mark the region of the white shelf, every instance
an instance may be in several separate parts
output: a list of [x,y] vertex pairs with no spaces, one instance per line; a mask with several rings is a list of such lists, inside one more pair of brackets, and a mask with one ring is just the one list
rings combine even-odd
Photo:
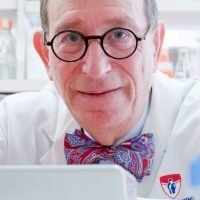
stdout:
[[200,0],[157,0],[158,6],[160,12],[200,12]]
[[14,93],[18,92],[33,91],[38,91],[46,85],[49,81],[50,80],[0,80],[0,93]]
[[200,30],[200,25],[199,21],[200,17],[200,0],[157,0],[159,12],[160,12],[160,19],[164,21],[166,23],[168,31],[169,29],[173,30],[177,29],[182,30]]
[[30,13],[39,13],[40,7],[40,1],[30,1],[26,0],[25,3],[25,12]]
[[4,0],[4,1],[0,3],[0,10],[16,10],[17,8],[17,0]]

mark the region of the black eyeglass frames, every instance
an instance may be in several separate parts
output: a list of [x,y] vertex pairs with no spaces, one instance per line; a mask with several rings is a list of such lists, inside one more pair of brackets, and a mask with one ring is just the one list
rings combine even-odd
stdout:
[[74,62],[84,57],[87,51],[89,44],[89,40],[98,39],[100,42],[101,47],[106,55],[112,58],[117,59],[124,59],[130,57],[136,51],[139,41],[147,39],[145,38],[149,30],[150,25],[147,30],[143,36],[139,37],[132,31],[128,29],[119,27],[113,28],[107,31],[101,36],[95,35],[87,36],[77,31],[71,30],[65,30],[58,33],[53,37],[51,41],[47,41],[47,32],[44,32],[43,35],[44,45],[51,46],[53,52],[57,58],[63,61],[68,62]]

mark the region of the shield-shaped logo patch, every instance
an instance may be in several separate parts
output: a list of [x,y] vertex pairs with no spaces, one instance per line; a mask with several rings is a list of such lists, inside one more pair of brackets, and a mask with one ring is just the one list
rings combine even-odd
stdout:
[[160,183],[163,190],[167,196],[173,199],[175,199],[178,195],[180,191],[181,187],[181,175],[179,174],[169,174],[171,175],[167,175],[160,177]]

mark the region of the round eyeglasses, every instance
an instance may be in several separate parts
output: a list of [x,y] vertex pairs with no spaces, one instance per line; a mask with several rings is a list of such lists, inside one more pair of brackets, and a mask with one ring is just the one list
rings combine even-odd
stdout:
[[89,44],[89,40],[96,39],[100,40],[100,44],[105,54],[110,57],[116,59],[124,59],[129,57],[136,51],[139,41],[145,40],[149,27],[143,37],[138,37],[135,33],[128,29],[119,27],[120,28],[115,28],[111,29],[106,32],[101,36],[95,35],[90,36],[86,36],[78,31],[71,30],[67,30],[60,32],[53,37],[51,41],[47,41],[46,36],[47,32],[44,32],[44,45],[51,46],[52,50],[56,57],[63,61],[68,62],[74,62],[84,57],[87,51]]

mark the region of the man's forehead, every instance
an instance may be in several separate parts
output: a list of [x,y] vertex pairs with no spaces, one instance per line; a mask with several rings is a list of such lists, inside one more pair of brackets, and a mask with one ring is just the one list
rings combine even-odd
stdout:
[[144,25],[146,21],[144,15],[144,1],[142,0],[86,0],[50,0],[48,7],[50,23],[54,23],[58,25],[58,26],[62,26],[68,24],[75,24],[78,26],[79,23],[84,23],[84,17],[86,12],[88,16],[90,14],[92,19],[93,14],[97,16],[99,14],[98,18],[103,21],[112,22],[120,24],[119,22],[122,21],[126,22],[131,21],[134,23],[134,21],[140,21],[140,24]]
[[103,7],[108,6],[113,7],[117,6],[118,7],[126,7],[127,9],[133,7],[137,6],[138,5],[142,6],[144,3],[144,1],[142,0],[55,0],[49,0],[49,4],[53,4],[54,8],[56,5],[60,8],[59,4],[66,5],[67,9],[70,10],[75,9],[79,9],[85,7],[89,8],[98,7]]

